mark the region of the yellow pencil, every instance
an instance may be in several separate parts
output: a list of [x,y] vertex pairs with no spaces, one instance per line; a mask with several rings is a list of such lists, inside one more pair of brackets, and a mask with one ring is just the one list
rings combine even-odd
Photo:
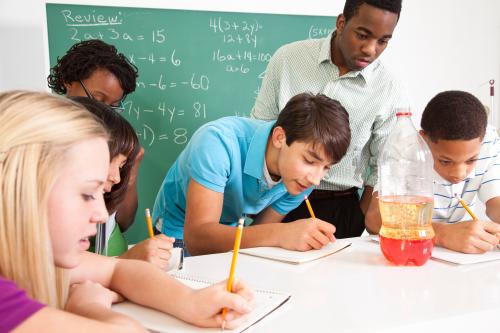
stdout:
[[472,218],[473,220],[477,220],[477,217],[475,215],[468,206],[463,199],[462,199],[456,194],[455,193],[455,197],[463,207],[469,214]]
[[316,218],[314,212],[310,203],[307,196],[305,196],[305,201],[308,208],[310,214],[312,218]]
[[[244,218],[240,218],[238,222],[233,251],[231,264],[229,276],[226,287],[228,292],[232,292],[232,287],[234,279],[235,272],[238,255],[240,247],[243,229],[244,222]],[[227,308],[223,308],[222,313],[222,330],[226,329],[225,328],[225,319]]]
[[150,212],[149,208],[146,208],[145,211],[147,225],[148,227],[149,237],[152,238],[154,237],[154,234],[152,225],[152,221]]

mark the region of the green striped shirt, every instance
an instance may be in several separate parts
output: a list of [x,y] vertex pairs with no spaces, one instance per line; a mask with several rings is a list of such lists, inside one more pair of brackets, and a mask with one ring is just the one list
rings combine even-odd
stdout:
[[[374,186],[377,181],[377,158],[382,145],[396,121],[395,112],[397,108],[409,107],[408,99],[402,88],[380,61],[376,60],[361,71],[352,71],[340,77],[338,67],[332,63],[330,53],[331,35],[323,39],[309,39],[288,44],[278,49],[270,61],[252,112],[250,117],[266,120],[274,120],[290,98],[302,92],[321,93],[340,102],[348,112],[352,136],[351,143],[346,155],[340,162],[333,166],[320,184],[319,188],[329,190],[343,190],[353,187]],[[366,175],[368,169],[370,174]]]

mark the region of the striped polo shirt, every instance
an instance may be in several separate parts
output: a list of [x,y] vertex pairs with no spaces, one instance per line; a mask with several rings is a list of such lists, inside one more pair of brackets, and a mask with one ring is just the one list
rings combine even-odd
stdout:
[[452,184],[441,177],[435,172],[434,187],[434,202],[433,221],[453,223],[465,220],[472,220],[469,215],[454,196],[456,192],[473,211],[477,198],[485,204],[489,199],[500,196],[500,139],[494,127],[488,126],[475,167],[462,183]]
[[[352,137],[350,146],[345,157],[330,169],[318,188],[329,190],[344,190],[352,187],[373,186],[377,181],[377,159],[383,143],[396,121],[395,110],[400,107],[409,107],[408,100],[400,85],[378,59],[360,71],[352,71],[339,77],[339,69],[331,60],[330,44],[332,34],[328,38],[303,40],[286,45],[278,49],[270,61],[252,112],[250,117],[266,120],[275,120],[291,97],[304,92],[321,93],[340,102],[348,112]],[[369,176],[365,177],[368,165],[371,171]]]

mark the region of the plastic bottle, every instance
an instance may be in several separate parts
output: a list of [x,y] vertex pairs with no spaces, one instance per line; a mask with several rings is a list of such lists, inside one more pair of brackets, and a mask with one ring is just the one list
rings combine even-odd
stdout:
[[382,219],[382,227],[379,234],[381,249],[386,259],[397,265],[423,265],[431,255],[434,244],[434,231],[432,227],[433,193],[432,173],[433,161],[429,148],[416,130],[411,120],[411,113],[407,110],[397,110],[397,122],[383,147],[378,163],[378,182],[379,206]]

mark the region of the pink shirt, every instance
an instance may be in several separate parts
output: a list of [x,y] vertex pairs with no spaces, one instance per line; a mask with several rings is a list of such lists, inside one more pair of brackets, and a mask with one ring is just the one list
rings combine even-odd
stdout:
[[33,314],[45,306],[45,305],[34,300],[28,297],[23,289],[19,288],[15,283],[0,276],[0,333],[9,332],[28,318]]

